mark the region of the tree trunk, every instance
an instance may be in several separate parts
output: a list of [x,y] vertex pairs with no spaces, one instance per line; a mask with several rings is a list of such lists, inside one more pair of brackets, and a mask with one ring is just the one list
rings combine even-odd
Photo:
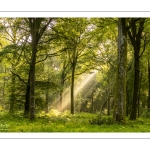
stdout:
[[24,117],[29,117],[30,103],[30,72],[29,70],[28,80],[26,90],[26,97],[24,107]]
[[93,90],[91,97],[92,101],[91,106],[92,104],[92,113],[94,113],[94,92]]
[[126,107],[125,108],[126,102],[126,78],[127,54],[127,39],[126,22],[126,18],[119,18],[118,21],[118,61],[117,65],[118,65],[117,73],[117,77],[116,82],[117,82],[116,87],[116,97],[115,101],[114,116],[114,122],[116,122],[121,123],[121,122],[125,123]]
[[30,20],[29,18],[31,31],[32,41],[32,54],[31,58],[30,73],[30,112],[29,116],[30,120],[34,120],[35,118],[35,66],[36,60],[37,46],[36,37],[37,39],[36,34],[37,29],[36,26],[36,18],[31,18]]
[[141,90],[140,92],[141,87],[142,77],[142,73],[141,71],[140,78],[139,86],[138,99],[138,107],[137,105],[138,109],[137,108],[138,111],[138,118],[140,115],[140,94]]
[[10,106],[9,113],[12,114],[14,113],[15,97],[15,75],[12,75],[11,88],[10,102]]
[[46,93],[46,98],[45,109],[45,113],[48,113],[49,111],[49,90],[47,88]]
[[59,111],[62,112],[63,111],[62,102],[63,95],[63,91],[61,91],[59,95],[60,95],[59,100]]
[[[49,87],[47,87],[46,91],[46,95],[45,108],[45,113],[48,113],[49,111],[49,98],[50,100],[49,91]],[[50,74],[48,73],[48,78],[47,81],[50,82]],[[49,68],[48,67],[48,71],[49,72]]]
[[136,51],[135,49],[134,58],[134,89],[133,93],[132,106],[130,118],[130,120],[136,120],[137,106],[138,97],[139,89],[139,49],[137,49]]
[[110,93],[107,94],[109,94],[108,96],[107,103],[108,101],[107,105],[108,103],[108,108],[107,115],[110,116]]
[[[142,31],[143,33],[145,19],[140,19],[139,24],[139,28],[137,27],[135,21],[134,23],[134,18],[133,20],[131,28],[132,27],[131,33],[129,30],[128,32],[130,39],[131,42],[133,46],[134,50],[134,87],[133,94],[132,105],[130,117],[130,120],[136,120],[137,112],[137,106],[139,91],[139,77],[140,67],[139,69],[140,58],[139,54],[140,54],[141,41],[142,37]],[[138,29],[138,32],[135,31]]]
[[71,114],[74,114],[74,83],[75,71],[76,63],[73,62],[72,65],[72,71],[71,84]]
[[64,80],[64,72],[62,72],[61,79],[61,88],[59,102],[59,111],[62,112],[63,110],[62,102],[63,96],[63,90],[65,81]]
[[30,107],[29,118],[30,120],[34,120],[35,118],[35,67],[36,61],[37,47],[38,43],[42,36],[45,31],[50,23],[53,19],[51,17],[48,21],[42,28],[41,25],[41,24],[44,19],[45,18],[29,18],[29,26],[31,31],[32,43],[31,42],[32,46],[32,52],[30,68]]
[[[10,106],[9,113],[12,114],[14,113],[15,97],[15,81],[16,79],[14,74],[12,74],[11,81],[11,88],[10,101]],[[12,66],[12,70],[15,71],[15,67],[13,63]],[[13,55],[13,57],[14,57],[14,56]]]
[[129,106],[130,108],[129,103],[129,94],[126,94],[127,98],[126,96],[126,116],[130,115],[129,114]]

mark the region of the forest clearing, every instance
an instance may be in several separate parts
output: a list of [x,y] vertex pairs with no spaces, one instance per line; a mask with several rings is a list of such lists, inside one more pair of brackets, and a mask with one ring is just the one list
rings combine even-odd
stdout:
[[150,18],[72,18],[48,18],[44,18],[0,18],[0,132],[150,132]]

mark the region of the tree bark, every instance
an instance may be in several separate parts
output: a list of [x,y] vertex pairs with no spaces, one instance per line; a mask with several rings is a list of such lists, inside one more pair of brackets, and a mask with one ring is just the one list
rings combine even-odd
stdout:
[[[139,90],[139,74],[140,70],[139,66],[140,68],[139,62],[140,64],[140,55],[139,57],[140,51],[141,43],[143,28],[144,30],[144,25],[145,19],[140,19],[139,24],[139,28],[137,27],[136,23],[133,18],[131,24],[132,24],[131,28],[131,32],[129,29],[128,33],[129,37],[134,49],[134,85],[133,94],[132,105],[130,117],[130,120],[136,120],[137,112],[137,106]],[[135,30],[137,30],[138,28],[138,31]]]
[[36,18],[31,18],[30,20],[29,18],[31,31],[32,41],[32,54],[31,58],[30,71],[30,112],[29,116],[30,120],[34,120],[35,118],[35,67],[36,59],[37,47],[37,43],[36,38],[37,40],[36,34],[37,36],[36,20],[37,22]]
[[138,99],[139,87],[139,49],[135,50],[136,52],[134,54],[134,70],[135,68],[134,73],[134,89],[133,93],[132,106],[130,118],[130,120],[136,120],[137,110],[137,103]]
[[[49,111],[49,98],[50,100],[49,92],[49,88],[47,88],[46,91],[46,96],[45,109],[45,113],[48,113]],[[50,75],[48,73],[48,80],[46,81],[50,82]],[[49,69],[48,70],[49,72]]]
[[26,90],[26,97],[24,107],[24,117],[29,117],[30,103],[30,72],[29,70],[28,80]]
[[[11,81],[11,89],[10,100],[10,104],[9,113],[12,114],[14,113],[15,99],[15,84],[16,78],[14,74],[12,74]],[[12,69],[14,72],[15,68],[14,64],[12,64],[12,65]],[[13,57],[14,59],[14,56]]]
[[49,111],[49,90],[47,88],[46,92],[46,96],[45,109],[45,113],[48,113]]
[[108,99],[107,97],[107,105],[108,109],[107,107],[108,111],[107,109],[107,115],[110,116],[110,91],[109,93],[107,88]]
[[71,114],[74,114],[74,82],[75,72],[76,64],[75,59],[72,64],[72,70],[71,83]]
[[12,114],[14,113],[15,97],[15,75],[12,75],[11,88],[10,102],[10,104],[9,113]]
[[129,114],[129,106],[130,108],[129,101],[129,94],[126,94],[126,116],[130,115]]
[[91,97],[92,101],[91,105],[92,105],[91,109],[92,107],[92,113],[94,113],[94,91],[92,91]]
[[126,21],[127,21],[126,18],[119,18],[118,21],[118,61],[117,65],[118,67],[117,71],[116,88],[116,97],[115,101],[114,116],[114,122],[116,122],[121,123],[121,122],[125,123],[126,107],[126,77],[127,59],[127,38]]
[[140,76],[139,86],[138,99],[137,109],[138,113],[138,117],[140,117],[140,96],[141,90],[140,92],[141,87],[142,77],[142,73],[141,71]]
[[42,36],[45,31],[50,23],[53,19],[51,17],[48,21],[42,28],[41,25],[41,24],[44,19],[45,18],[29,18],[29,24],[31,32],[32,41],[31,45],[32,43],[32,52],[30,68],[30,107],[29,118],[30,120],[34,120],[35,118],[35,67],[36,61],[37,47],[38,43]]
[[58,109],[61,113],[63,110],[62,103],[63,95],[63,91],[60,91],[59,96],[59,105]]

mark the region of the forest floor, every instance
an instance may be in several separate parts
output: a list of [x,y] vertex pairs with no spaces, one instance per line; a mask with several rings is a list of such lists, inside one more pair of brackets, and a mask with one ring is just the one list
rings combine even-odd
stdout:
[[30,122],[28,118],[23,118],[23,115],[19,114],[12,115],[8,115],[8,113],[0,112],[0,132],[65,132],[94,132],[112,132],[110,133],[119,132],[127,132],[131,133],[136,132],[150,132],[150,119],[146,118],[137,118],[137,120],[133,121],[127,120],[125,125],[121,124],[111,124],[109,120],[110,120],[111,117],[103,116],[102,119],[104,123],[100,124],[96,124],[96,123],[91,124],[92,120],[95,118],[96,121],[98,115],[89,113],[78,113],[74,115],[69,114],[68,112],[60,113],[53,111],[49,112],[51,113],[46,114],[43,112],[39,113],[36,117],[36,121],[31,121]]

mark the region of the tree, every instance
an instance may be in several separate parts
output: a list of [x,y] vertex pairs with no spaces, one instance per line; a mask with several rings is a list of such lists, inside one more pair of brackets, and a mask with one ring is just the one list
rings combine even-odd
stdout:
[[74,114],[74,87],[76,67],[77,67],[79,58],[81,58],[82,55],[85,50],[86,52],[89,42],[90,44],[91,37],[87,28],[88,28],[88,20],[85,18],[62,18],[64,19],[60,19],[57,27],[55,31],[60,37],[64,47],[64,49],[66,52],[69,58],[69,61],[71,69],[71,107],[71,114]]
[[[137,110],[137,106],[139,90],[139,79],[140,67],[139,63],[140,65],[140,54],[141,42],[143,34],[145,19],[145,18],[140,19],[132,18],[129,25],[130,29],[128,30],[128,34],[132,45],[134,50],[134,88],[133,92],[132,107],[130,117],[131,120],[136,120]],[[138,20],[138,24],[137,26],[137,22]]]
[[22,44],[26,39],[24,38],[26,34],[22,28],[22,24],[24,24],[24,19],[20,18],[3,18],[5,19],[1,19],[1,31],[3,36],[1,37],[3,38],[7,41],[8,41],[9,45],[8,43],[4,48],[3,46],[3,54],[8,60],[8,61],[11,65],[11,69],[10,69],[12,74],[11,79],[10,90],[9,88],[10,94],[9,98],[10,102],[10,111],[9,109],[10,114],[13,114],[14,112],[14,107],[16,102],[15,102],[17,98],[16,93],[16,84],[17,86],[16,79],[16,74],[13,72],[16,72],[17,65],[20,63],[20,59],[22,54],[23,48]]
[[127,19],[125,18],[119,18],[118,21],[118,54],[117,71],[116,88],[116,97],[115,101],[114,116],[114,122],[124,122],[125,124],[126,107],[125,108],[126,100],[126,76],[127,58],[127,28],[126,30]]
[[41,38],[48,26],[52,20],[51,17],[44,25],[43,27],[42,24],[42,20],[43,22],[44,18],[29,18],[29,25],[31,34],[32,42],[31,41],[32,47],[32,53],[30,67],[30,71],[29,75],[30,79],[30,114],[29,116],[30,120],[34,120],[35,118],[35,68],[36,60],[37,50],[37,46]]

